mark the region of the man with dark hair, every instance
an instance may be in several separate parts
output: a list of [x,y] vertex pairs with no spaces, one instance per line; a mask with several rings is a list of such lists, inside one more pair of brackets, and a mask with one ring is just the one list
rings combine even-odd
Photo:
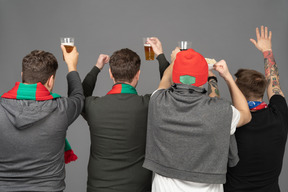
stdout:
[[33,84],[35,84],[39,82],[44,85],[49,77],[53,76],[54,79],[56,72],[58,68],[58,63],[55,57],[51,53],[39,50],[35,50],[23,58],[22,65],[22,83]]
[[[226,192],[280,192],[278,181],[281,171],[287,138],[288,126],[288,111],[287,104],[280,86],[278,69],[272,51],[272,45],[271,41],[272,35],[271,30],[268,35],[268,28],[261,26],[261,34],[256,27],[256,34],[257,40],[249,39],[255,46],[259,50],[263,53],[264,59],[265,76],[255,70],[245,69],[240,69],[235,75],[237,78],[236,83],[246,98],[252,115],[252,121],[237,130],[236,135],[235,133],[238,146],[240,160],[237,166],[228,169],[227,178],[227,182],[224,187]],[[269,101],[268,105],[263,101],[263,97],[266,87]]]
[[[172,52],[171,61],[174,61],[166,70],[157,90],[152,95],[149,105],[147,139],[145,159],[143,167],[155,172],[152,188],[152,192],[208,192],[223,192],[223,184],[225,183],[228,160],[230,158],[229,147],[235,155],[235,148],[232,148],[232,137],[237,127],[241,126],[249,122],[251,117],[245,98],[235,83],[227,67],[226,63],[223,59],[214,65],[214,68],[226,82],[229,88],[232,100],[233,106],[227,101],[217,97],[216,85],[211,88],[212,80],[217,80],[213,75],[213,73],[208,73],[208,65],[204,57],[199,53],[192,49],[181,51],[178,47]],[[208,81],[208,74],[209,74],[210,93],[208,96],[203,86]],[[229,160],[229,166],[235,166],[239,158]]]
[[[87,75],[82,84],[86,98],[83,114],[89,125],[91,138],[91,146],[89,163],[88,168],[88,173],[87,192],[146,192],[151,190],[152,173],[148,170],[142,167],[144,159],[146,140],[147,120],[148,104],[150,99],[150,95],[139,96],[135,88],[138,82],[140,73],[140,58],[136,53],[129,49],[122,49],[113,53],[110,59],[110,65],[109,72],[114,84],[111,90],[105,96],[101,97],[91,96],[95,86],[98,74],[104,66],[109,60],[109,55],[100,55],[96,64],[93,68]],[[152,38],[148,40],[152,46],[155,53],[160,64],[159,67],[161,78],[164,71],[169,65],[163,53],[161,42],[156,38]]]
[[126,48],[127,49],[122,49],[118,51],[114,52],[110,59],[110,76],[112,80],[114,78],[116,82],[127,82],[131,83],[131,82],[137,73],[140,73],[140,57],[134,52]]
[[263,74],[255,70],[249,69],[239,69],[235,75],[235,76],[237,79],[236,83],[246,98],[251,101],[255,101],[262,97],[262,100],[267,86],[267,82]]
[[62,48],[63,54],[68,67],[69,72],[67,76],[68,86],[68,99],[52,92],[54,86],[55,76],[58,65],[56,58],[51,53],[38,50],[33,51],[23,58],[22,67],[22,75],[23,83],[17,82],[11,90],[1,96],[0,101],[0,133],[0,191],[10,192],[8,191],[24,191],[48,191],[59,192],[65,190],[65,175],[64,152],[66,132],[68,127],[78,116],[81,112],[84,104],[84,96],[80,78],[77,71],[78,53],[75,46],[71,53],[67,53],[63,45]]

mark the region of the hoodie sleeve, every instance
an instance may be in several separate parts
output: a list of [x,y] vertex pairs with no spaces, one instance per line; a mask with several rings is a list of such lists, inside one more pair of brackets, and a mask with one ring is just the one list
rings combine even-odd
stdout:
[[79,116],[82,111],[84,104],[84,99],[85,99],[82,86],[80,77],[77,71],[73,71],[67,74],[68,88],[68,94],[67,105],[68,103],[67,112],[66,110],[68,121],[68,125],[72,124],[75,119]]

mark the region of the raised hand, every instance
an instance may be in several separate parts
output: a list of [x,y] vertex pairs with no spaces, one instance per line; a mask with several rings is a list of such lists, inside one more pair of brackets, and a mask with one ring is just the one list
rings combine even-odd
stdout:
[[232,78],[232,76],[229,71],[228,67],[225,60],[220,60],[220,61],[214,64],[213,69],[219,72],[219,75],[226,80],[229,78]]
[[105,64],[109,62],[110,58],[109,56],[104,54],[100,54],[98,58],[97,62],[95,66],[99,68],[101,71],[102,69],[103,68]]
[[263,26],[261,26],[261,32],[260,34],[259,29],[257,26],[256,31],[256,35],[257,41],[253,39],[250,39],[250,41],[254,44],[256,48],[262,52],[269,51],[267,50],[272,50],[272,43],[271,41],[272,37],[272,33],[270,30],[268,35],[268,28]]
[[152,47],[154,52],[156,55],[157,56],[163,53],[163,50],[162,45],[160,41],[157,37],[150,37],[152,38],[148,38],[147,41]]
[[65,47],[63,46],[65,45],[61,45],[61,47],[63,54],[64,59],[68,67],[68,71],[70,72],[73,71],[77,71],[78,58],[79,54],[77,50],[76,46],[74,46],[72,51],[69,53],[67,52]]

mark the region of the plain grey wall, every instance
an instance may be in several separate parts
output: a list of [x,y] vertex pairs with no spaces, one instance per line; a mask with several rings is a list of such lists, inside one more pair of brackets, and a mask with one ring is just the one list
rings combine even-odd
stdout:
[[[288,51],[288,0],[201,0],[147,0],[143,1],[129,0],[107,0],[99,1],[53,0],[48,1],[24,0],[0,0],[0,61],[1,65],[0,76],[0,93],[7,91],[14,85],[15,81],[20,81],[21,66],[22,58],[31,51],[35,49],[41,49],[52,52],[57,58],[59,62],[59,69],[56,76],[56,85],[53,91],[65,96],[67,91],[66,77],[67,69],[62,59],[59,38],[65,36],[74,36],[80,54],[78,69],[82,80],[96,62],[99,54],[104,53],[111,55],[115,50],[127,47],[137,52],[142,60],[140,81],[137,88],[139,94],[150,93],[156,89],[159,81],[158,66],[157,61],[144,61],[144,49],[142,43],[142,36],[157,36],[161,41],[169,61],[171,52],[179,40],[192,40],[193,48],[207,57],[226,60],[232,75],[236,72],[238,68],[252,68],[264,73],[263,56],[248,39],[255,38],[255,28],[261,25],[267,25],[273,32],[272,40],[273,44],[273,49],[280,73],[281,88],[286,96],[288,95],[287,57]],[[87,124],[80,116],[67,131],[68,138],[75,152],[79,156],[79,160],[66,166],[67,178],[66,176],[67,192],[81,192],[86,190],[87,170],[90,143],[89,130]],[[106,66],[100,74],[94,95],[104,96],[113,85],[108,75],[108,66]],[[280,182],[282,191],[288,191],[288,158],[287,147]],[[227,87],[221,78],[219,84],[221,96],[230,99]]]

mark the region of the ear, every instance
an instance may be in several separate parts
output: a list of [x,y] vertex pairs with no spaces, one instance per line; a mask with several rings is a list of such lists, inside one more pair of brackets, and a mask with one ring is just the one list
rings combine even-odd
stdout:
[[109,71],[110,79],[112,79],[114,84],[116,83],[115,81],[115,77],[114,79],[113,75],[111,71],[111,68],[109,68]]
[[53,75],[51,75],[48,79],[44,86],[51,92],[53,89],[55,80],[55,76]]
[[141,70],[140,72],[140,70],[136,73],[135,77],[137,81],[139,81],[140,75]]
[[111,79],[114,81],[114,79],[113,75],[111,71],[111,68],[109,68],[109,72],[110,78]]

